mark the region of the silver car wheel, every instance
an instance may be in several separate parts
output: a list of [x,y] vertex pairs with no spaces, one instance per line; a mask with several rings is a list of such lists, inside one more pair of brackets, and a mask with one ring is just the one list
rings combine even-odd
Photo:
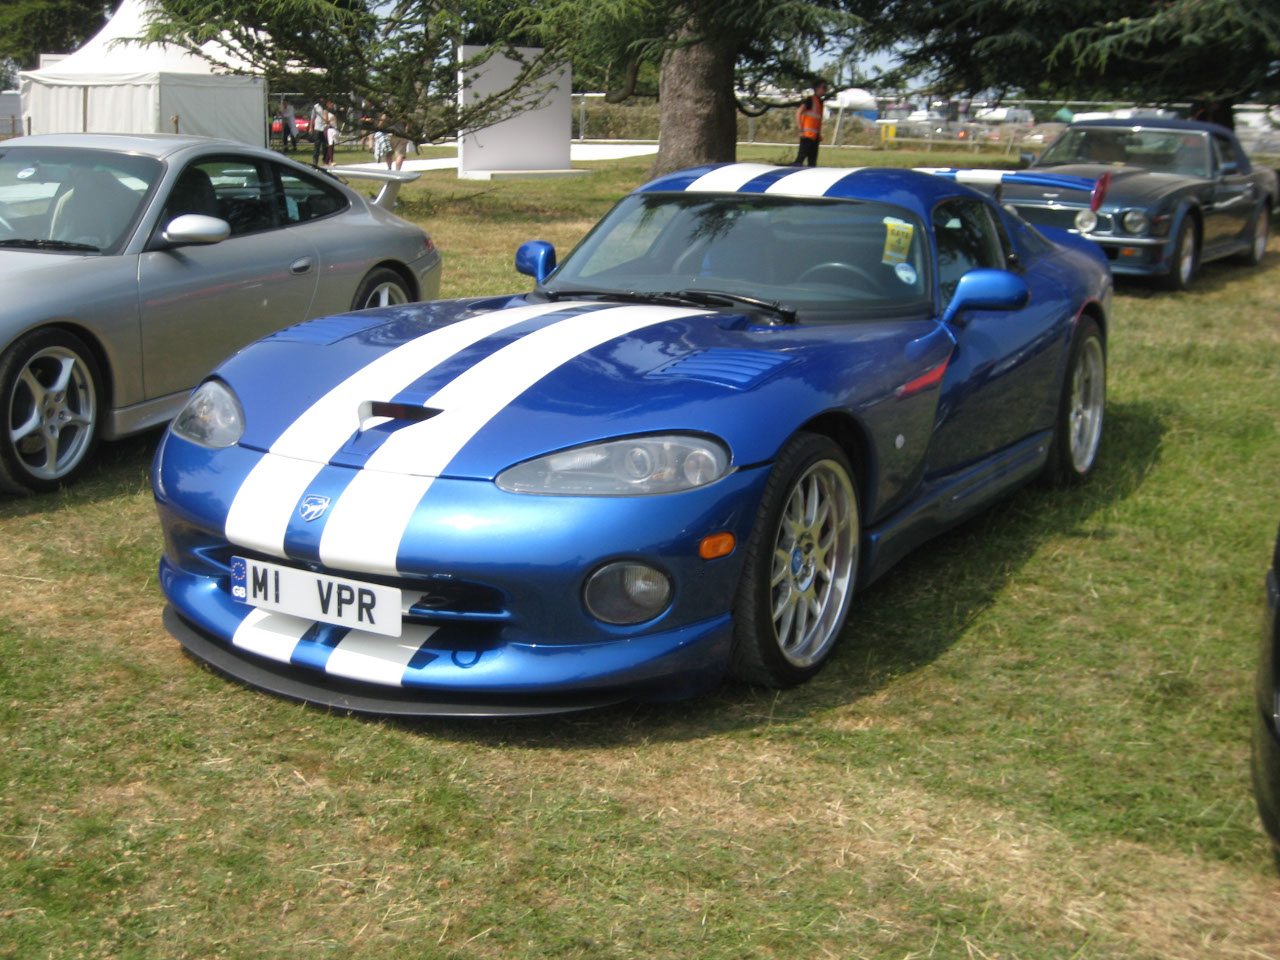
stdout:
[[97,398],[94,377],[84,358],[74,350],[59,344],[38,350],[25,360],[8,396],[8,443],[22,470],[33,480],[49,482],[63,479],[81,463],[91,446],[97,412]]
[[403,304],[409,302],[409,297],[399,282],[388,281],[379,284],[372,289],[361,306],[369,308]]
[[1264,258],[1267,245],[1270,211],[1264,204],[1255,217],[1255,222],[1252,253],[1252,262],[1256,264],[1261,262]]
[[1196,237],[1193,229],[1185,229],[1179,239],[1179,245],[1177,253],[1177,265],[1179,281],[1182,287],[1188,286],[1195,272],[1196,258]]
[[833,460],[822,460],[812,465],[790,489],[776,530],[770,587],[774,635],[782,656],[794,667],[805,668],[822,661],[835,640],[852,588],[857,555],[858,524],[853,484],[843,465]]
[[1097,336],[1090,336],[1084,341],[1072,378],[1068,415],[1068,441],[1073,467],[1082,476],[1092,467],[1101,440],[1105,401],[1105,366],[1101,341]]

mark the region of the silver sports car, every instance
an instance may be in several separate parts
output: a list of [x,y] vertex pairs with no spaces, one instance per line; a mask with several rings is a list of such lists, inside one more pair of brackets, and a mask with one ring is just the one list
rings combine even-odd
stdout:
[[[245,344],[282,327],[331,313],[437,296],[441,257],[426,232],[386,210],[389,195],[370,202],[334,177],[262,149],[201,137],[75,134],[25,137],[0,142],[0,399],[5,423],[0,443],[0,489],[14,492],[45,491],[67,481],[83,466],[98,438],[116,438],[163,424],[181,409],[191,388],[218,362]],[[377,176],[392,183],[412,176],[387,173]]]

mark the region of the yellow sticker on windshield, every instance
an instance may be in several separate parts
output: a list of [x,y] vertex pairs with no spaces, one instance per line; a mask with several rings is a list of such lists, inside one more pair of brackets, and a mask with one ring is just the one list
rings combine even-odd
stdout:
[[908,258],[914,231],[914,225],[891,218],[885,218],[883,222],[886,228],[885,244],[881,263],[887,264],[895,264],[904,262]]

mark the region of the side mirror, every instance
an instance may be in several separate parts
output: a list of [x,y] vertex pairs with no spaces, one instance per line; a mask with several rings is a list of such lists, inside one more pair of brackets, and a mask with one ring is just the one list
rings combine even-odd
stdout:
[[1239,174],[1240,170],[1238,162],[1234,161],[1224,161],[1221,166],[1221,174],[1224,176],[1231,176]]
[[1021,152],[1019,156],[1019,168],[1024,169],[1032,166],[1036,158],[1036,154],[1029,152]]
[[534,240],[525,242],[518,248],[515,258],[515,267],[518,272],[533,277],[540,285],[556,268],[556,253],[553,245],[547,241]]
[[1030,290],[1023,278],[1017,274],[1002,270],[987,268],[977,268],[966,273],[959,279],[955,292],[942,317],[943,323],[952,323],[961,311],[978,309],[985,310],[1010,311],[1023,308],[1030,301]]
[[185,245],[192,244],[207,245],[224,241],[230,234],[230,224],[225,220],[201,214],[183,214],[171,220],[162,233],[162,239],[171,245]]

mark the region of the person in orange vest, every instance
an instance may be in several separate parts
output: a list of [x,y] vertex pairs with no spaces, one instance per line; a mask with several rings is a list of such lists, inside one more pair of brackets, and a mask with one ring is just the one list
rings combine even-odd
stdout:
[[819,79],[814,86],[814,93],[800,102],[796,115],[796,120],[800,133],[798,154],[791,165],[807,165],[816,167],[823,115],[823,98],[827,91],[827,84]]

